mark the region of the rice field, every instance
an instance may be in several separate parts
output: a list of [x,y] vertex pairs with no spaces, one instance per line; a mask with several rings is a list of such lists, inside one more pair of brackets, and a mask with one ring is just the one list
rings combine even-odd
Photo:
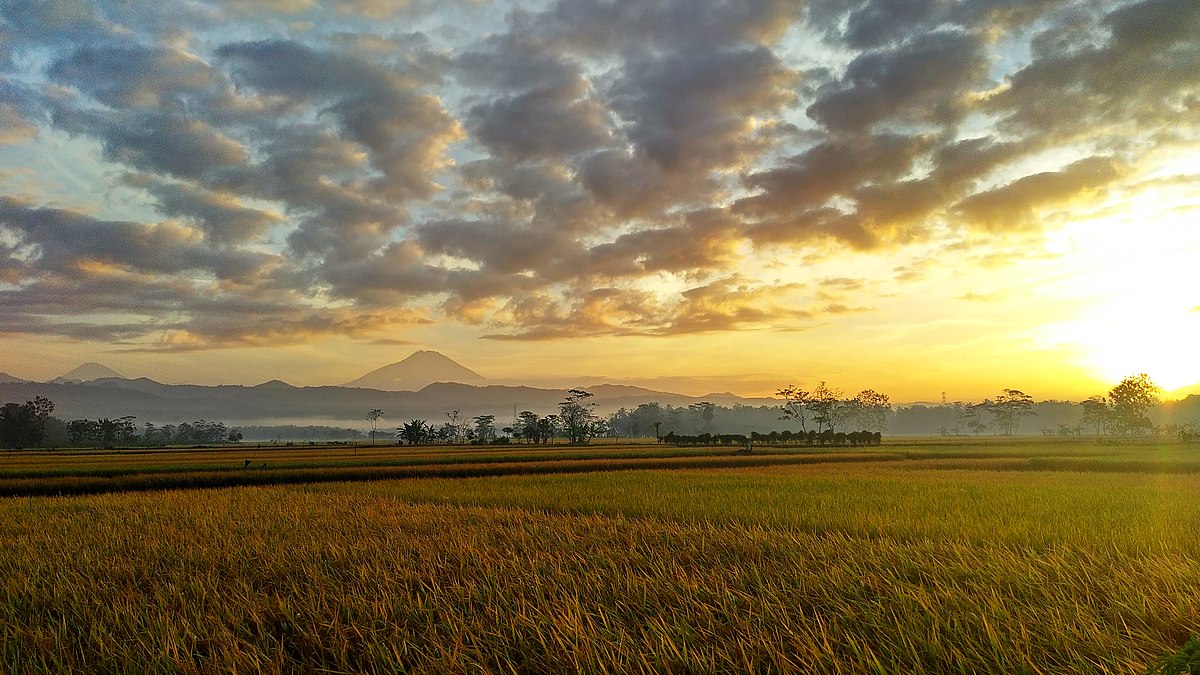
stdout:
[[[866,452],[780,449],[748,456],[628,446],[467,451],[381,448],[345,458],[338,449],[256,455],[286,472],[381,472],[336,482],[311,480],[207,489],[172,489],[179,476],[246,476],[234,449],[225,456],[178,452],[134,459],[90,455],[73,468],[69,458],[23,456],[0,472],[0,485],[89,479],[119,481],[100,494],[0,498],[0,671],[17,673],[108,672],[491,672],[1140,673],[1200,633],[1200,476],[1194,472],[1198,451],[1167,442],[1112,444],[1087,440],[955,442],[895,442]],[[152,487],[115,488],[137,477],[159,480]],[[466,466],[479,470],[439,476],[436,471]],[[419,470],[424,477],[393,477],[387,472]]]

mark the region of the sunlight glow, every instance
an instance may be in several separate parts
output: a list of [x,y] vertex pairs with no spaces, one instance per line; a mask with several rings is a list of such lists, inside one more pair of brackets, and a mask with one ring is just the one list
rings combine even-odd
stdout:
[[1067,225],[1053,235],[1049,248],[1059,254],[1060,272],[1049,293],[1078,300],[1081,308],[1077,317],[1048,326],[1044,335],[1052,343],[1069,346],[1078,353],[1081,364],[1099,378],[1115,383],[1129,374],[1144,372],[1167,391],[1200,383],[1200,351],[1196,347],[1200,332],[1200,287],[1195,284],[1195,266],[1200,257],[1200,234],[1192,224],[1200,214],[1189,194],[1179,201],[1157,189],[1142,191],[1095,220]]

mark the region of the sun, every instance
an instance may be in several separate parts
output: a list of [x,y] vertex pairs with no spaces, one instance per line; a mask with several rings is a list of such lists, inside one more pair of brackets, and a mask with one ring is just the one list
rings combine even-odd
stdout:
[[1078,364],[1094,378],[1115,383],[1131,374],[1146,373],[1167,392],[1200,384],[1200,285],[1195,282],[1200,256],[1200,230],[1195,224],[1200,218],[1200,194],[1190,196],[1182,203],[1147,203],[1147,196],[1141,193],[1099,219],[1065,225],[1055,234],[1051,243],[1058,271],[1045,282],[1042,292],[1056,298],[1071,298],[1077,309],[1073,316],[1047,326],[1045,334],[1055,344],[1064,346],[1077,355]]
[[1200,351],[1197,346],[1200,335],[1200,312],[1192,311],[1185,314],[1178,314],[1147,320],[1134,319],[1125,321],[1100,318],[1084,322],[1085,334],[1078,337],[1076,343],[1083,353],[1083,359],[1098,377],[1106,381],[1116,382],[1131,374],[1144,372],[1168,392],[1200,383]]

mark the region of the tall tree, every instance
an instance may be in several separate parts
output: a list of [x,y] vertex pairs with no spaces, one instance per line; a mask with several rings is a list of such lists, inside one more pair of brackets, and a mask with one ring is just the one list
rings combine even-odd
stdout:
[[378,420],[382,418],[384,414],[382,410],[377,408],[372,408],[367,415],[367,419],[372,422],[372,427],[370,435],[371,439],[371,444],[375,445],[375,438]]
[[808,409],[811,399],[811,393],[794,385],[790,385],[775,394],[784,401],[781,407],[781,420],[790,419],[795,419],[799,421],[802,433],[807,431],[806,422]]
[[1102,434],[1112,417],[1112,410],[1106,398],[1101,396],[1093,396],[1080,403],[1083,412],[1080,424],[1094,427],[1096,436]]
[[460,410],[446,411],[447,421],[443,425],[444,433],[447,441],[455,444],[459,444],[463,442],[465,438],[467,428],[464,420],[460,414]]
[[1141,433],[1150,430],[1151,424],[1146,414],[1148,410],[1160,402],[1161,388],[1152,381],[1146,373],[1129,376],[1109,391],[1107,398],[1111,408],[1112,417],[1111,421],[1115,428],[1123,433]]
[[880,393],[868,388],[858,393],[853,400],[856,412],[865,429],[882,432],[886,430],[888,413],[891,409],[889,397],[885,394]]
[[822,380],[811,393],[808,407],[812,412],[813,420],[818,432],[825,430],[836,431],[836,427],[843,423],[851,413],[851,406],[847,401],[843,400],[841,391],[830,387]]
[[570,389],[565,399],[559,405],[561,426],[571,444],[585,444],[592,437],[596,430],[596,417],[592,411],[596,404],[587,400],[593,396],[590,392],[580,389]]
[[689,410],[699,415],[703,423],[702,428],[703,431],[711,431],[711,426],[715,411],[715,406],[711,402],[705,401],[688,405]]
[[514,424],[515,434],[516,436],[527,439],[530,443],[541,443],[547,441],[542,436],[540,423],[541,419],[537,414],[527,410],[519,413]]
[[482,443],[488,443],[495,439],[496,435],[496,430],[494,425],[495,419],[495,415],[481,415],[472,418],[475,423],[474,432],[476,441]]
[[1005,435],[1012,435],[1018,431],[1021,417],[1034,415],[1033,406],[1034,402],[1032,397],[1019,390],[1013,389],[1003,389],[1001,394],[991,401],[990,409],[999,425],[1004,431]]

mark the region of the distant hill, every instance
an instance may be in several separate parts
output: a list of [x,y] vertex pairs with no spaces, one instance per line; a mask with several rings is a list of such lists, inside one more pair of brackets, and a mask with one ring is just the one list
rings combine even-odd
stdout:
[[[135,415],[139,424],[149,421],[158,424],[202,419],[223,421],[233,424],[332,424],[367,429],[366,412],[377,407],[386,413],[381,428],[387,428],[416,417],[441,422],[448,411],[459,410],[468,417],[491,413],[504,422],[511,420],[515,411],[530,410],[541,415],[556,413],[568,391],[524,386],[476,385],[448,382],[431,383],[417,391],[387,391],[356,387],[296,387],[276,380],[253,386],[231,385],[168,385],[145,379],[104,378],[82,383],[57,382],[43,383],[26,382],[0,383],[0,402],[32,400],[36,396],[45,396],[55,403],[55,415],[64,420]],[[602,416],[622,407],[632,409],[643,403],[656,402],[683,407],[701,400],[694,397],[629,387],[602,385],[586,388],[595,394],[596,412]]]
[[125,379],[123,375],[101,364],[94,362],[87,362],[68,372],[49,381],[55,383],[72,383],[89,382],[95,380],[107,378],[112,378]]
[[26,380],[12,376],[4,372],[0,372],[0,383],[18,383],[25,382]]
[[467,384],[483,382],[487,379],[436,351],[421,350],[400,361],[375,370],[342,386],[356,388],[374,389],[384,391],[418,391],[431,384],[439,382],[449,382]]

